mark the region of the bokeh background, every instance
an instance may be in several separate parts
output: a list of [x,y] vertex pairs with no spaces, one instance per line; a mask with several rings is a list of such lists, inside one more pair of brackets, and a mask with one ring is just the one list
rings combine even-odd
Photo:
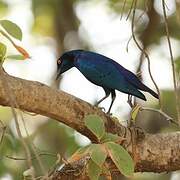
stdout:
[[[145,84],[155,90],[155,88],[148,73],[147,60],[143,58],[142,54],[131,37],[132,33],[131,29],[132,17],[130,9],[133,0],[126,0],[126,4],[124,8],[124,0],[0,0],[0,19],[7,19],[12,21],[20,26],[23,32],[23,41],[18,43],[30,53],[31,59],[23,61],[19,61],[7,59],[4,64],[4,68],[9,74],[26,79],[38,81],[46,84],[54,88],[58,87],[55,81],[56,67],[56,59],[65,51],[76,49],[84,49],[94,51],[110,57],[128,69],[136,73],[141,71],[142,79]],[[177,119],[175,98],[173,88],[173,83],[172,70],[166,35],[162,6],[162,2],[158,0],[139,0],[137,5],[134,28],[134,31],[139,43],[148,52],[151,62],[151,67],[153,76],[161,91],[163,103],[163,111],[175,119]],[[59,153],[62,157],[67,158],[79,147],[87,145],[90,141],[87,138],[70,128],[49,118],[38,115],[34,116],[23,113],[28,131],[39,153],[43,154],[40,157],[46,170],[52,168],[57,159],[56,153]],[[18,180],[23,178],[23,172],[27,169],[26,165],[26,161],[14,158],[25,158],[23,149],[17,134],[13,117],[9,108],[5,107],[0,107],[0,119],[7,128],[2,142],[0,145],[0,179],[5,180],[17,179]],[[103,90],[87,81],[76,69],[71,69],[63,75],[60,81],[60,89],[80,98],[93,104],[104,95]],[[174,59],[176,66],[177,81],[180,85],[180,0],[166,0],[166,8],[171,41]],[[154,112],[143,111],[139,115],[137,120],[138,126],[143,127],[147,131],[153,133],[176,130],[175,126],[168,123],[164,117]],[[126,102],[128,96],[117,91],[117,98],[112,109],[113,115],[117,117],[124,123],[130,118],[130,107]],[[148,173],[136,173],[132,179],[145,180],[174,180],[178,179],[178,173],[164,173],[160,174]],[[143,106],[158,108],[158,101],[152,97],[146,94],[148,101],[146,102],[139,100],[136,101]],[[8,54],[18,54],[10,43],[0,36],[0,41],[4,42],[8,47]],[[32,161],[37,171],[37,176],[42,174],[40,170],[36,159]],[[100,106],[107,108],[109,107],[110,99],[106,99]],[[25,139],[26,136],[23,125],[21,129]],[[126,179],[122,177],[117,177],[120,179]]]

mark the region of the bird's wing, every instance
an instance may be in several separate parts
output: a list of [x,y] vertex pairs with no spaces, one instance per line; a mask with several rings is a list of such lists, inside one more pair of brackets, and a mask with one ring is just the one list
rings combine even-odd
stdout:
[[142,90],[146,91],[147,89],[147,88],[138,78],[135,74],[121,66],[122,65],[118,64],[119,68],[119,69],[121,73],[128,82],[137,88],[141,90]]
[[116,66],[120,66],[118,68],[120,72],[129,83],[138,89],[144,91],[148,92],[156,98],[159,98],[157,93],[152,90],[140,81],[139,79],[135,74],[121,66],[121,65],[117,63],[118,65]]
[[100,86],[111,89],[116,89],[120,91],[125,93],[134,95],[140,98],[145,100],[145,96],[140,92],[137,89],[137,88],[130,84],[112,62],[108,57],[102,56],[98,54],[90,53],[84,53],[83,55],[79,56],[76,60],[75,65],[76,67],[88,80],[97,85]]

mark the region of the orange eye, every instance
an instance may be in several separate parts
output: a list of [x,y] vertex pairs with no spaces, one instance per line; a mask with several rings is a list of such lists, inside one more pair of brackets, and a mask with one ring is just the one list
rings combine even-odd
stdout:
[[61,64],[61,62],[62,62],[60,58],[57,60],[57,64]]

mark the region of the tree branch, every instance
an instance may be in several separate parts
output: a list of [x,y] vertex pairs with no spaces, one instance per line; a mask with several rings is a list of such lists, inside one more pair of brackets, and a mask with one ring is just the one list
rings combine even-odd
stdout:
[[[132,156],[135,162],[137,172],[155,172],[174,171],[180,169],[180,132],[166,133],[156,134],[154,135],[141,132],[139,129],[133,128],[127,128],[120,125],[118,121],[109,116],[104,113],[99,109],[93,106],[86,102],[64,92],[53,89],[41,83],[22,79],[15,77],[9,75],[3,71],[0,71],[0,76],[2,76],[2,72],[6,78],[8,82],[14,97],[15,98],[20,109],[50,117],[71,127],[89,138],[91,141],[96,143],[97,141],[96,137],[87,129],[84,123],[84,117],[89,114],[96,114],[100,116],[105,122],[107,132],[110,132],[126,138],[126,141],[122,144],[129,152]],[[4,106],[12,106],[3,87],[2,79],[0,79],[0,104]],[[110,168],[114,169],[115,168],[112,162],[108,161]],[[87,162],[83,159],[80,159],[81,165],[81,170],[84,162]],[[76,162],[72,162],[71,167],[73,167],[73,163],[76,163],[76,168],[78,163]],[[60,173],[63,171],[61,170],[55,173]]]
[[[180,169],[180,134],[179,132],[175,132],[173,133],[159,134],[153,135],[147,134],[145,138],[141,141],[140,142],[136,142],[136,149],[134,153],[134,158],[136,166],[135,167],[135,171],[138,172],[153,172],[157,173],[164,172],[168,172],[178,170]],[[79,179],[84,180],[89,179],[86,173],[83,172],[87,171],[82,167],[85,167],[90,157],[87,155],[82,158],[73,162],[70,162],[70,164],[66,164],[63,168],[58,171],[57,171],[51,176],[50,177],[54,180],[63,179],[65,180],[72,176],[72,179]],[[116,175],[119,174],[115,166],[112,162],[111,160],[107,159],[107,163],[112,175]]]

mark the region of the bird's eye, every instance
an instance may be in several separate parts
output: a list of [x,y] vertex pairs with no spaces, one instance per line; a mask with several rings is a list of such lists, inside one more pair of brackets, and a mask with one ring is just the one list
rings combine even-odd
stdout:
[[57,60],[57,64],[61,64],[62,60],[60,58]]

